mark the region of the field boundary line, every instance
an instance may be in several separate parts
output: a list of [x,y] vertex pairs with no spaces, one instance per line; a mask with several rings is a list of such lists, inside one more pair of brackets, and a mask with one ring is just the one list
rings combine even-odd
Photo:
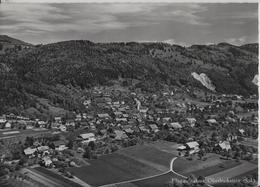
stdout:
[[173,173],[181,177],[186,178],[188,178],[184,176],[175,172],[174,170],[173,172],[173,166],[172,168],[174,161],[179,157],[175,157],[171,160],[170,165],[170,169],[167,171],[160,174],[158,174],[150,176],[137,179],[127,180],[129,181],[124,181],[116,183],[106,184],[107,185],[102,185],[99,187],[108,187],[112,185],[117,185],[126,183],[130,183],[139,181],[148,179],[161,176],[172,172]]

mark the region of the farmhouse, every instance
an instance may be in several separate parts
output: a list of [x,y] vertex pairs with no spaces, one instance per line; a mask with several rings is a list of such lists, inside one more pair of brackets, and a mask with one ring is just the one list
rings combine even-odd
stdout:
[[33,155],[37,150],[36,148],[29,148],[31,147],[24,149],[24,154],[27,156]]
[[193,142],[189,142],[185,144],[186,146],[186,150],[187,150],[189,154],[193,154],[198,152],[199,150],[199,143],[195,141],[191,141]]
[[230,145],[229,141],[222,141],[224,142],[220,142],[218,145],[222,150],[226,150],[227,151],[231,149],[231,145]]
[[184,156],[186,152],[186,146],[182,145],[177,148],[177,149],[179,152],[179,156]]
[[194,127],[196,122],[196,119],[194,118],[186,118],[186,119],[191,127]]
[[5,124],[5,128],[11,128],[11,123],[10,122],[6,122]]
[[52,167],[52,163],[53,164],[51,159],[49,158],[51,157],[46,156],[44,157],[43,157],[42,161],[45,167]]
[[208,119],[207,122],[209,125],[212,125],[217,123],[218,122],[214,119]]
[[96,141],[95,135],[92,133],[86,133],[84,134],[80,134],[80,136],[83,140],[82,143],[89,143],[91,141]]
[[168,123],[164,125],[167,125],[169,129],[181,129],[182,127],[183,126],[179,123],[177,122],[174,122],[170,123],[168,125]]
[[61,140],[56,141],[54,142],[55,148],[55,150],[60,151],[62,151],[69,148],[67,146],[66,148],[65,142]]
[[46,151],[50,148],[48,146],[41,146],[36,149],[40,152],[42,152]]

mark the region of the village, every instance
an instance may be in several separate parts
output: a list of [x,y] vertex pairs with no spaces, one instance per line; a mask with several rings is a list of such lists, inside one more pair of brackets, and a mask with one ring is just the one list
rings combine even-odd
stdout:
[[228,159],[243,160],[257,160],[257,136],[258,120],[257,111],[258,107],[256,96],[246,98],[236,95],[226,95],[206,94],[200,91],[185,89],[187,95],[183,96],[181,90],[177,88],[151,93],[145,93],[140,90],[132,91],[111,90],[104,87],[94,87],[83,97],[82,101],[86,112],[75,113],[73,118],[67,119],[63,116],[55,116],[51,121],[36,119],[32,119],[14,114],[8,114],[0,116],[1,148],[1,159],[2,169],[11,173],[29,166],[40,165],[68,178],[73,178],[73,174],[69,172],[66,168],[86,166],[88,160],[97,159],[101,156],[113,153],[124,148],[160,140],[177,143],[179,145],[177,149],[179,157],[184,157],[188,159],[193,159],[193,155],[197,155],[202,160],[208,153],[216,153]]

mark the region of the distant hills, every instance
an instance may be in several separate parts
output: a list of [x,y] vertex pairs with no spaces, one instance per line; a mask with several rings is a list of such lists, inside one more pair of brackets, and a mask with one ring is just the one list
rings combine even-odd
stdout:
[[140,80],[139,84],[134,86],[150,91],[157,90],[164,84],[182,87],[195,87],[208,91],[198,80],[194,79],[191,73],[195,72],[199,74],[204,73],[211,81],[217,93],[230,93],[246,95],[257,93],[257,87],[252,81],[256,74],[258,74],[258,43],[236,46],[226,43],[222,43],[215,45],[194,45],[186,48],[176,45],[171,45],[164,43],[138,43],[134,42],[122,43],[95,43],[88,41],[67,41],[44,45],[34,46],[7,36],[0,36],[0,44],[11,43],[17,45],[28,46],[18,50],[12,50],[0,53],[0,64],[1,68],[0,75],[1,80],[0,83],[1,88],[0,92],[1,112],[17,110],[32,114],[30,113],[49,115],[49,108],[55,108],[59,111],[80,109],[80,99],[84,89],[99,85],[109,85],[113,84],[113,80],[123,79],[128,80]]
[[17,39],[9,37],[10,36],[4,35],[0,35],[0,43],[2,44],[17,45],[21,45],[32,46],[32,44],[27,43]]

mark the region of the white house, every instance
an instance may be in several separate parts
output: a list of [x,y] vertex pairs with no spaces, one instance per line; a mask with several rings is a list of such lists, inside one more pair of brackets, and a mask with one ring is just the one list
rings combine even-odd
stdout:
[[46,156],[45,157],[44,156],[42,160],[46,168],[47,167],[51,167],[52,165],[53,164],[51,159],[49,158],[51,157]]
[[196,119],[194,118],[186,118],[186,119],[191,127],[194,127],[196,123]]
[[186,148],[189,154],[193,154],[198,152],[199,150],[199,143],[195,141],[191,141],[193,142],[189,142],[185,144],[186,146]]
[[211,125],[212,124],[216,124],[218,122],[214,119],[209,119],[208,118],[207,123]]
[[35,148],[29,148],[31,147],[24,149],[24,154],[28,156],[32,155],[38,150]]
[[5,124],[5,128],[11,128],[11,123],[10,122],[6,122]]
[[37,147],[37,149],[39,152],[43,152],[48,150],[50,148],[47,146],[41,146]]
[[182,127],[182,125],[178,122],[171,122],[173,123],[166,124],[169,128],[174,129],[181,129]]
[[219,146],[222,150],[227,150],[225,151],[231,150],[231,146],[229,141],[225,141],[221,142],[218,144]]
[[82,143],[88,143],[92,141],[96,141],[96,139],[94,133],[87,133],[83,134],[78,135],[83,139]]

